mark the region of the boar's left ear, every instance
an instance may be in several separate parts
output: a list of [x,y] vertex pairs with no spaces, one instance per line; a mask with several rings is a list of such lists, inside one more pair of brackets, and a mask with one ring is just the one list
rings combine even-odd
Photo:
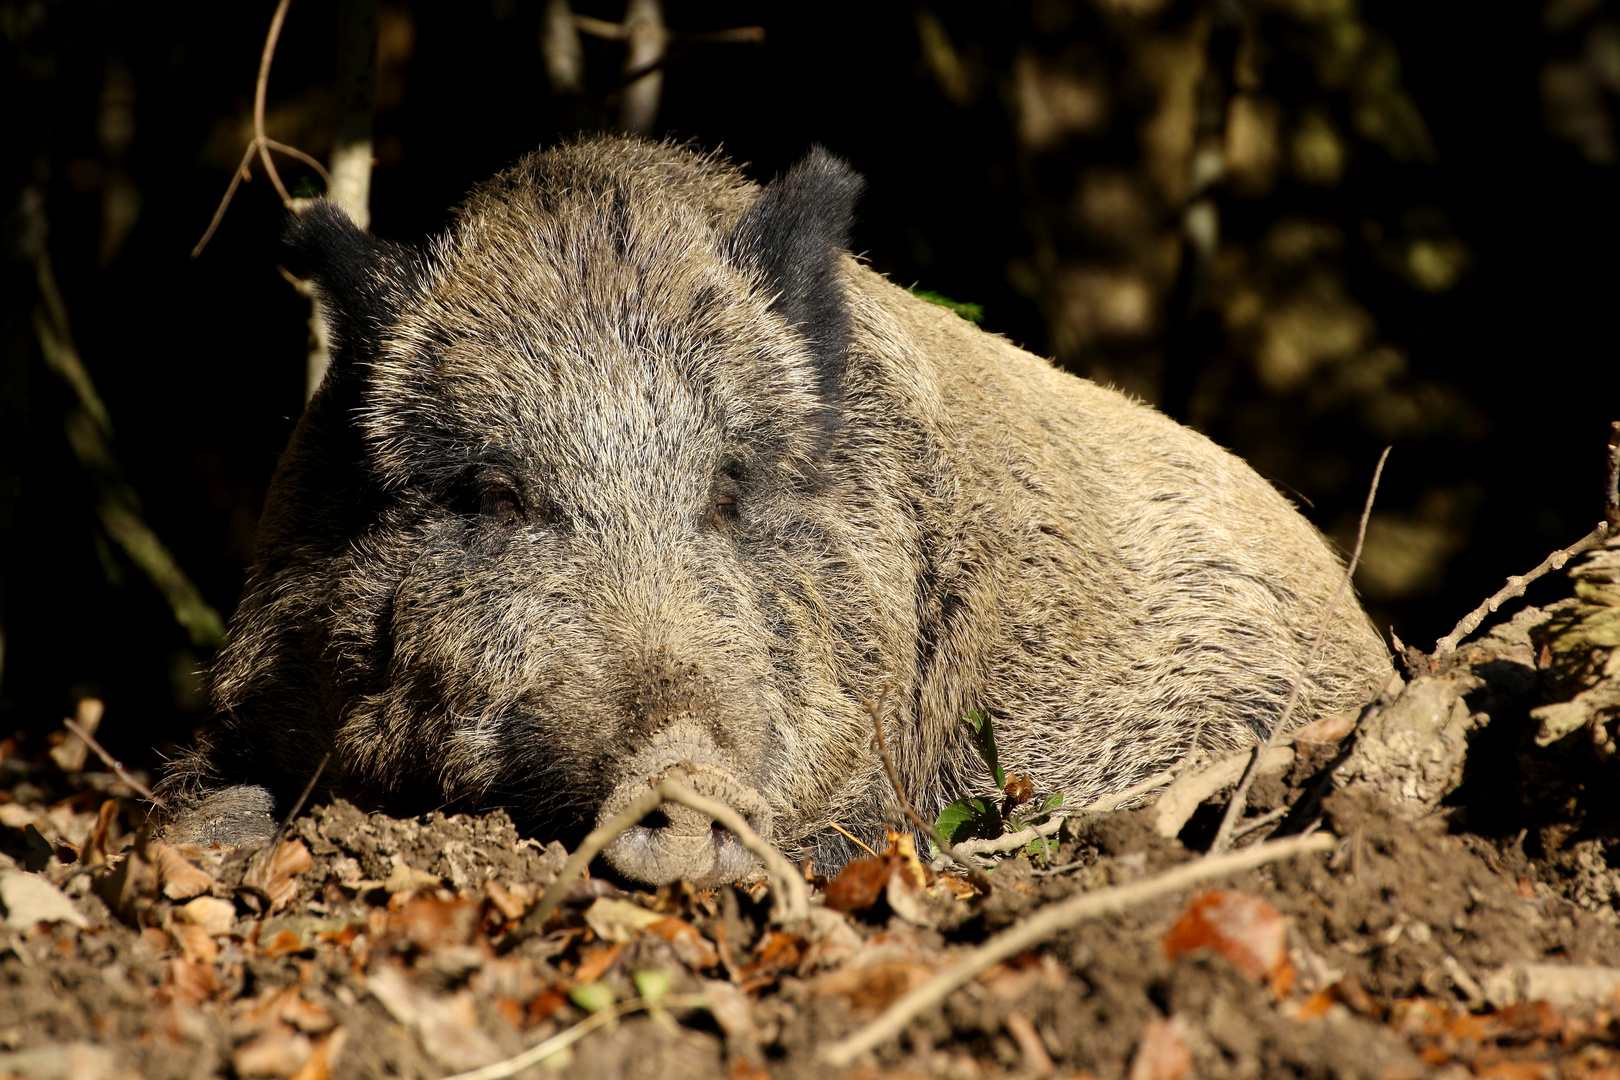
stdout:
[[322,199],[290,219],[283,234],[281,256],[284,267],[293,275],[313,282],[321,297],[334,345],[334,368],[348,368],[373,358],[381,329],[394,321],[397,309],[417,275],[417,257],[411,249],[379,239],[355,225],[338,206]]
[[847,164],[816,145],[808,155],[768,185],[739,220],[729,241],[732,258],[759,269],[776,295],[772,307],[807,339],[815,361],[823,399],[835,404],[850,333],[846,299],[838,263],[848,244],[856,200],[865,184]]

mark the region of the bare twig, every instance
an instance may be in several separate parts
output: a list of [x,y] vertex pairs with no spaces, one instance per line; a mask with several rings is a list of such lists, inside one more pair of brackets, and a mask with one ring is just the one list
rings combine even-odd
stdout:
[[78,738],[108,766],[119,779],[136,791],[140,797],[162,809],[167,809],[167,801],[157,795],[145,784],[128,772],[123,764],[111,756],[94,737],[91,733],[73,719],[65,718],[63,722],[65,727]]
[[292,197],[278,173],[271,155],[272,151],[284,153],[314,168],[326,182],[330,180],[326,168],[307,153],[268,137],[265,127],[265,115],[269,75],[275,51],[291,0],[279,0],[263,45],[255,86],[253,113],[254,134],[206,230],[191,252],[193,258],[197,257],[211,240],[242,181],[250,178],[249,163],[257,155],[284,205],[291,202]]
[[872,857],[880,857],[879,853],[843,826],[836,822],[829,822],[830,827],[841,834],[857,846],[864,850]]
[[1235,828],[1246,807],[1249,790],[1263,760],[1285,732],[1293,711],[1297,704],[1307,675],[1327,635],[1337,608],[1348,590],[1363,548],[1368,523],[1383,469],[1392,448],[1386,447],[1380,456],[1371,481],[1359,523],[1357,539],[1335,595],[1323,615],[1318,630],[1296,677],[1284,709],[1262,745],[1255,748],[1249,763],[1226,809],[1214,840],[1207,855],[1219,855],[1231,844]]
[[1150,879],[1076,895],[1038,911],[974,949],[916,989],[903,996],[873,1022],[822,1051],[822,1061],[834,1067],[845,1068],[859,1056],[899,1034],[913,1018],[941,1004],[948,995],[996,963],[1011,958],[1084,921],[1119,912],[1210,879],[1240,872],[1265,864],[1329,849],[1339,841],[1325,833],[1266,842],[1235,852],[1182,864]]
[[1527,574],[1509,577],[1504,586],[1456,624],[1452,631],[1437,641],[1431,657],[1436,668],[1454,652],[1463,639],[1474,632],[1487,616],[1497,611],[1502,604],[1522,594],[1529,585],[1551,571],[1561,569],[1569,559],[1601,544],[1612,535],[1620,534],[1620,420],[1610,423],[1610,432],[1606,446],[1607,476],[1604,496],[1604,519],[1587,534],[1573,544],[1551,554]]
[[623,68],[625,81],[620,98],[620,128],[647,136],[653,134],[659,109],[663,82],[661,67],[669,45],[669,34],[664,18],[661,0],[628,0],[624,20],[626,51]]
[[283,819],[263,850],[269,853],[266,858],[273,858],[281,839],[312,793],[330,761],[332,751],[327,751],[323,755],[315,770],[299,796]]
[[[976,859],[986,855],[999,854],[1018,850],[1030,842],[1053,835],[1060,830],[1063,821],[1078,814],[1104,814],[1116,811],[1124,804],[1142,795],[1171,783],[1178,774],[1178,769],[1170,769],[1154,775],[1122,791],[1104,796],[1077,810],[1053,810],[1052,820],[995,838],[965,840],[953,846],[958,855]],[[941,853],[932,864],[936,870],[945,863],[947,857]]]
[[961,854],[939,834],[936,828],[919,814],[909,802],[887,747],[879,705],[869,700],[864,704],[873,721],[876,747],[900,808],[907,818],[930,838],[937,850],[945,854],[965,871],[970,881],[982,892],[988,893],[993,889],[988,876],[966,856]]
[[772,881],[775,901],[773,916],[778,923],[793,924],[809,918],[809,901],[805,882],[792,865],[771,845],[760,837],[734,808],[701,796],[673,780],[663,780],[638,796],[623,811],[587,835],[537,903],[502,945],[506,950],[534,935],[562,900],[573,883],[607,844],[666,802],[681,805],[708,816],[735,835],[742,845],[761,859]]
[[444,1080],[505,1080],[569,1047],[591,1032],[633,1012],[663,1008],[708,1008],[708,1000],[704,994],[665,995],[654,999],[636,998],[601,1009],[573,1026],[507,1060],[449,1076]]
[[1605,520],[1612,533],[1620,533],[1620,421],[1613,421],[1610,425],[1610,431],[1607,446],[1607,480],[1605,498]]
[[1473,633],[1488,615],[1495,612],[1504,603],[1522,594],[1529,585],[1551,571],[1561,569],[1569,559],[1601,544],[1611,533],[1607,522],[1601,522],[1591,532],[1575,543],[1551,554],[1527,574],[1509,577],[1504,586],[1461,620],[1446,636],[1438,640],[1432,655],[1437,665],[1454,652],[1462,639]]

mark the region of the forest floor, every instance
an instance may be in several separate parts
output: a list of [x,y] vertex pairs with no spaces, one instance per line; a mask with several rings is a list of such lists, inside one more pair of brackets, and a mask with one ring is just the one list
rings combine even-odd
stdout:
[[[64,730],[47,745],[0,744],[0,1078],[444,1077],[476,1069],[478,1076],[813,1078],[858,1077],[1376,1077],[1620,1078],[1620,805],[1614,727],[1620,715],[1620,544],[1572,563],[1562,601],[1518,612],[1439,663],[1421,656],[1361,715],[1320,720],[1265,758],[1231,856],[1206,855],[1241,759],[1187,771],[1147,807],[1069,817],[1037,853],[1001,859],[983,892],[950,866],[924,866],[905,837],[829,880],[809,881],[810,914],[787,912],[766,876],[716,890],[628,891],[598,877],[580,877],[534,935],[520,934],[523,918],[562,869],[567,852],[521,837],[502,814],[393,820],[333,802],[298,817],[273,851],[174,848],[149,838],[138,793]],[[948,982],[943,997],[901,1017],[924,987]],[[852,1043],[875,1022],[898,1017],[894,1034]]]

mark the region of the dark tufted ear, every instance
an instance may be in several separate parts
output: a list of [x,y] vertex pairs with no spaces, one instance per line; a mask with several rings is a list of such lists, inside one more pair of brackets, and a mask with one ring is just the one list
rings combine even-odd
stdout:
[[337,205],[321,199],[290,219],[282,237],[282,263],[291,274],[313,282],[322,301],[333,342],[333,366],[348,366],[372,357],[383,328],[393,322],[399,306],[413,289],[419,273],[417,253],[404,246],[380,240],[355,225]]
[[839,400],[842,369],[850,335],[847,307],[838,263],[848,244],[855,203],[865,183],[847,164],[816,145],[808,155],[768,185],[739,220],[729,241],[733,260],[758,269],[777,295],[772,307],[805,336],[814,357],[823,399],[834,405]]

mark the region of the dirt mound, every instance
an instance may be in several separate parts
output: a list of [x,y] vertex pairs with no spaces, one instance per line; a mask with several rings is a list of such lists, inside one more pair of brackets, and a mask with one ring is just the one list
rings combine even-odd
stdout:
[[[534,935],[521,933],[524,918],[563,869],[567,852],[520,836],[502,813],[395,820],[333,802],[296,819],[273,851],[172,848],[149,838],[138,792],[65,732],[49,748],[0,743],[0,1077],[441,1077],[481,1068],[477,1075],[776,1078],[1091,1075],[1100,1077],[1405,1076],[1620,1076],[1620,929],[1614,725],[1620,720],[1620,548],[1609,547],[1572,569],[1568,599],[1520,613],[1354,716],[1302,733],[1253,788],[1239,846],[1255,865],[1166,891],[1164,874],[1198,874],[1234,772],[1230,761],[1188,770],[1154,806],[1070,818],[1040,846],[996,864],[987,895],[947,865],[924,866],[907,835],[829,881],[811,874],[811,915],[781,922],[764,876],[723,890],[635,892],[594,876],[559,884],[564,899]],[[964,978],[866,1051],[843,1042],[1009,936],[1082,901],[1101,904]],[[1268,853],[1315,829],[1318,849],[1272,860]]]

